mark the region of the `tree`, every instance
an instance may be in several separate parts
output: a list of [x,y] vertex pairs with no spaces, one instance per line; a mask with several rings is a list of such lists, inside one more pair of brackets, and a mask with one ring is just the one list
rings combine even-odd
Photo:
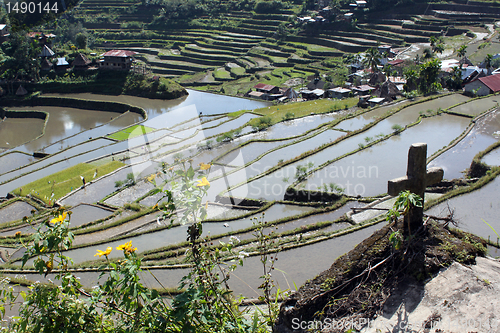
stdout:
[[87,47],[87,35],[84,33],[78,33],[75,38],[75,42],[78,49],[86,49]]
[[459,57],[464,58],[466,54],[467,46],[468,45],[463,45],[458,49],[457,54]]
[[433,58],[434,55],[431,49],[427,48],[425,49],[424,49],[422,58],[425,59],[429,59]]
[[493,60],[493,55],[491,54],[487,54],[484,60],[484,64],[486,69],[487,69],[489,73],[490,72]]
[[381,57],[379,50],[376,48],[372,47],[365,52],[365,58],[363,62],[365,66],[370,67],[374,73],[379,71],[377,66],[380,64],[380,55]]
[[442,54],[444,50],[445,49],[443,44],[441,43],[439,44],[438,44],[434,47],[434,51],[435,53],[439,53]]
[[416,70],[412,69],[406,69],[403,75],[406,80],[406,84],[404,85],[404,89],[407,93],[408,92],[415,90],[417,87],[418,78],[419,76]]
[[457,67],[453,67],[452,75],[451,76],[448,80],[447,85],[448,83],[449,88],[453,89],[458,90],[462,88],[462,72],[461,68]]
[[419,91],[424,94],[426,94],[437,91],[437,90],[441,89],[441,85],[438,81],[438,75],[441,67],[441,63],[438,59],[434,59],[420,65],[419,86]]

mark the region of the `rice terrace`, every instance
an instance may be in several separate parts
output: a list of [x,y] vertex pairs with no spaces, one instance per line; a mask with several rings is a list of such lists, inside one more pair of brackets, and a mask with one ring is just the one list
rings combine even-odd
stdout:
[[[3,0],[0,18],[0,307],[3,330],[13,332],[403,332],[402,323],[423,332],[496,332],[499,326],[500,256],[499,243],[500,99],[500,3],[495,1],[315,0],[66,0],[34,2]],[[473,321],[447,330],[444,324],[471,317]],[[446,278],[461,286],[434,287]]]

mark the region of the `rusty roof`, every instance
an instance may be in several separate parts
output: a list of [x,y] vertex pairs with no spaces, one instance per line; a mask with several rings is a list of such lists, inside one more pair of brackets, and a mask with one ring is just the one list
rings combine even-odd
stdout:
[[482,82],[485,85],[491,90],[494,92],[496,92],[500,91],[500,74],[495,74],[497,75],[492,75],[484,77],[479,78],[478,80]]
[[100,56],[111,57],[129,57],[133,55],[138,54],[137,52],[125,50],[110,50]]
[[275,88],[275,86],[262,83],[260,83],[254,86],[255,89],[259,89],[267,91],[270,91]]

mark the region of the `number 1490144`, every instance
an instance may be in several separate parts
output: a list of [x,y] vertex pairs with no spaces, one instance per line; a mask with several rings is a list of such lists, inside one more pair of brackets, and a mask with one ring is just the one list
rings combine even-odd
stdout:
[[30,14],[37,13],[41,14],[44,13],[51,13],[49,12],[57,13],[58,9],[57,2],[53,3],[52,5],[48,2],[44,3],[38,2],[39,3],[31,2],[14,2],[16,3],[7,2],[6,7],[8,13],[23,13],[21,14],[30,13]]

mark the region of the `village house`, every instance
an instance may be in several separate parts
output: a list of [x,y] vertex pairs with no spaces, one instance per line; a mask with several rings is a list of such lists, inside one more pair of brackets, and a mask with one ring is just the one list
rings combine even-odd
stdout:
[[495,74],[497,75],[492,75],[484,77],[479,78],[473,81],[466,84],[465,87],[465,92],[471,94],[478,96],[485,96],[490,94],[500,92],[500,74]]
[[54,40],[57,36],[56,35],[51,33],[47,34],[46,34],[39,32],[30,32],[27,34],[29,38],[36,39],[38,40],[40,45],[43,46],[48,46],[49,48],[53,48],[53,44]]
[[0,24],[0,43],[2,43],[8,40],[10,35],[8,27],[6,24]]
[[62,58],[57,58],[57,61],[55,65],[56,66],[56,70],[65,70],[69,68],[69,64],[66,59],[65,57],[60,57]]
[[338,87],[331,89],[328,90],[328,97],[333,98],[340,99],[348,97],[351,92],[351,90],[346,88]]
[[368,85],[361,85],[359,86],[351,88],[355,95],[359,95],[361,96],[370,94],[372,90],[376,89],[375,88]]
[[262,93],[271,95],[272,94],[279,94],[280,90],[279,91],[279,87],[262,83],[258,83],[258,84],[253,87],[253,88],[257,90],[257,92],[262,92]]
[[50,49],[47,45],[44,45],[42,49],[42,51],[40,55],[39,56],[43,58],[50,58],[54,56],[55,54],[55,52]]
[[112,50],[100,55],[104,58],[99,61],[100,65],[100,68],[104,69],[123,70],[127,70],[131,68],[134,60],[132,56],[137,54],[137,52],[124,50]]
[[73,62],[72,63],[72,67],[76,70],[86,70],[91,63],[91,62],[84,54],[80,53],[75,57],[75,58]]

